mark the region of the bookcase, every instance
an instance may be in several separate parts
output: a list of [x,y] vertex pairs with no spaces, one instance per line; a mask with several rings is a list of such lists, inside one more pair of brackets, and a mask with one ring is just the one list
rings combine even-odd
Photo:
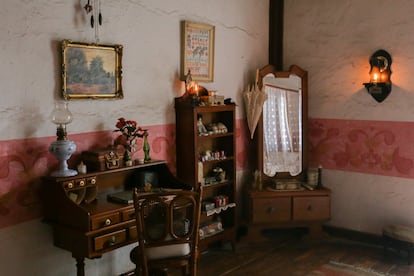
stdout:
[[201,106],[194,103],[190,98],[182,97],[175,99],[176,119],[176,160],[177,178],[193,186],[203,185],[203,197],[200,230],[200,238],[199,247],[202,252],[211,244],[224,241],[230,241],[234,250],[236,239],[237,220],[236,183],[236,150],[235,139],[236,135],[235,120],[235,104],[223,105]]

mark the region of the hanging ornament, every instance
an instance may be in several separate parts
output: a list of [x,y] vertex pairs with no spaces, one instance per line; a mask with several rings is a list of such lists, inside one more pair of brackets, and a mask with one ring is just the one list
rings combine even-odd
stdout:
[[90,13],[93,9],[92,5],[90,5],[90,0],[88,0],[87,4],[84,6],[84,8],[86,11],[86,13]]
[[[86,11],[86,14],[91,14],[90,16],[89,23],[91,28],[94,29],[95,33],[95,43],[99,43],[99,28],[103,23],[103,18],[101,10],[101,1],[99,0],[87,0],[87,2],[84,6],[84,10]],[[86,0],[82,0],[85,1],[86,3]]]
[[87,14],[88,14],[92,12],[90,20],[90,24],[93,29],[94,27],[94,19],[93,14],[92,10],[93,12],[93,7],[90,2],[90,0],[88,0],[86,5],[84,7],[85,10]]
[[98,19],[99,25],[102,25],[102,19],[103,21],[101,10],[101,4],[100,0],[98,0],[99,8],[99,12]]

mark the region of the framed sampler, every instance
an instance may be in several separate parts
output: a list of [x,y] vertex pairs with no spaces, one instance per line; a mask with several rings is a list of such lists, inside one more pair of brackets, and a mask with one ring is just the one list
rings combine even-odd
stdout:
[[122,57],[123,45],[112,45],[92,44],[76,42],[69,40],[63,40],[61,45],[62,53],[62,95],[65,100],[76,99],[89,99],[112,98],[123,98],[122,81]]
[[186,75],[190,71],[192,78],[192,80],[202,82],[212,82],[214,79],[214,50],[215,30],[215,26],[211,25],[187,21],[183,21],[182,24],[181,51],[182,62],[181,63],[181,79],[185,79]]

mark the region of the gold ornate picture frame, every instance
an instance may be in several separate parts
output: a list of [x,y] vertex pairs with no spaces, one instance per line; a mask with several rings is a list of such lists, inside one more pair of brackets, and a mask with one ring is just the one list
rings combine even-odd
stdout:
[[190,69],[192,80],[203,82],[212,82],[214,79],[214,50],[215,30],[215,26],[211,25],[187,21],[183,21],[182,24],[181,51],[182,60],[181,65],[181,79],[184,79]]
[[117,45],[89,44],[88,43],[74,42],[70,40],[63,40],[61,45],[62,55],[62,95],[65,100],[76,99],[110,99],[123,98],[122,81],[122,59],[123,45]]

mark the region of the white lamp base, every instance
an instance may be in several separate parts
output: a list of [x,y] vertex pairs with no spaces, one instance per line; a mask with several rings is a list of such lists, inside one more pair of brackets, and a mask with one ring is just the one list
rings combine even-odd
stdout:
[[49,148],[49,152],[53,154],[60,162],[59,169],[51,173],[51,176],[56,177],[65,177],[74,176],[78,174],[76,170],[69,169],[68,166],[67,161],[76,150],[76,145],[73,141],[69,140],[59,140],[52,142],[52,143]]
[[79,173],[75,170],[69,169],[65,170],[57,170],[51,173],[51,176],[54,177],[68,177],[77,175]]

